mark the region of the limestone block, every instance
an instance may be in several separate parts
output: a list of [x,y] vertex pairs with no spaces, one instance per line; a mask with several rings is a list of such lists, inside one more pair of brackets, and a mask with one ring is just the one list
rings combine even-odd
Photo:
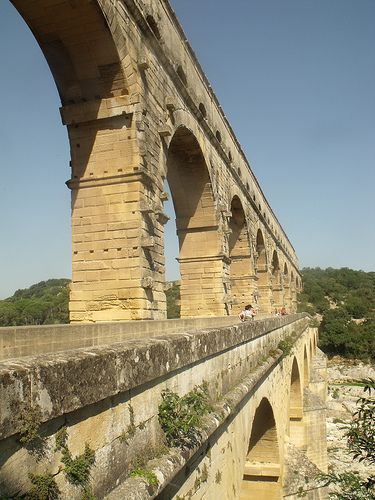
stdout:
[[150,276],[148,276],[141,279],[141,284],[142,288],[149,289],[153,289],[155,284],[154,282],[154,278]]

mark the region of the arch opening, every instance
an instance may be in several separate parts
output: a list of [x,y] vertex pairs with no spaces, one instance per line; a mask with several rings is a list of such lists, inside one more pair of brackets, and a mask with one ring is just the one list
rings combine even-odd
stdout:
[[196,317],[228,314],[223,303],[223,260],[219,250],[218,226],[216,217],[215,206],[208,169],[201,149],[197,140],[190,130],[181,126],[175,133],[169,146],[167,162],[167,177],[176,216],[176,224],[179,246],[179,259],[181,278],[181,317]]
[[244,211],[240,200],[238,196],[234,196],[231,203],[231,217],[229,223],[229,247],[230,267],[231,293],[233,304],[240,304],[242,307],[249,303],[255,302],[254,291],[255,286],[252,266],[252,262],[248,231]]
[[307,387],[309,386],[309,367],[307,351],[305,345],[304,350],[304,386]]
[[284,304],[288,313],[292,311],[291,289],[290,282],[289,271],[287,263],[286,262],[284,263],[282,280],[284,295]]
[[268,273],[268,264],[267,253],[263,235],[261,229],[258,229],[257,233],[256,242],[257,268],[257,272],[258,286],[258,305],[261,312],[271,312],[271,286]]
[[247,455],[246,457],[242,485],[240,496],[240,500],[273,500],[281,498],[281,490],[282,492],[281,479],[279,449],[276,425],[272,408],[268,400],[263,398],[256,411],[254,417]]
[[296,357],[294,357],[292,366],[290,386],[289,425],[289,434],[291,442],[297,446],[302,447],[305,443],[303,419],[303,406],[302,389],[299,369]]
[[275,249],[272,256],[271,266],[272,282],[272,287],[273,299],[274,307],[279,310],[285,306],[284,301],[284,295],[283,291],[281,269],[279,259]]

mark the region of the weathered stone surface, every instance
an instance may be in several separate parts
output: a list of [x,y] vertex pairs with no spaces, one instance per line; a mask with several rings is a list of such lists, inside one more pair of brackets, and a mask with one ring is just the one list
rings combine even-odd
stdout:
[[[95,451],[95,464],[90,472],[95,496],[99,500],[111,494],[113,498],[151,498],[171,494],[201,498],[219,498],[223,491],[229,500],[237,499],[240,491],[255,481],[247,464],[253,462],[255,456],[251,450],[251,436],[255,431],[262,442],[262,473],[280,471],[268,498],[273,500],[281,494],[284,475],[284,442],[299,440],[302,449],[319,461],[324,459],[316,453],[326,453],[316,445],[319,427],[314,426],[314,436],[309,440],[307,431],[320,418],[319,409],[309,408],[301,416],[297,427],[292,424],[297,415],[289,400],[292,386],[294,401],[298,390],[301,403],[304,376],[312,359],[307,353],[312,340],[316,341],[316,330],[309,326],[309,316],[298,315],[264,321],[257,321],[226,327],[121,343],[11,360],[2,364],[1,413],[3,438],[0,449],[0,495],[10,495],[19,490],[25,491],[31,487],[27,473],[43,474],[47,472],[54,474],[64,500],[80,500],[80,489],[69,484],[61,469],[61,453],[55,451],[55,434],[63,424],[67,427],[69,448],[73,457],[82,454],[86,443]],[[190,436],[184,449],[174,449],[159,459],[153,458],[164,439],[157,417],[162,390],[168,388],[182,396],[206,380],[215,410],[203,420],[203,427]],[[39,431],[42,440],[25,447],[18,442],[22,423],[17,419],[22,401],[42,406],[42,424]],[[159,483],[157,488],[147,485],[143,478],[129,478],[140,456],[157,476]],[[276,347],[284,337],[294,338],[293,354],[285,357]],[[267,484],[258,480],[257,491],[263,496]],[[263,422],[273,422],[274,428],[269,436]]]
[[[0,375],[3,381],[1,400],[2,409],[0,425],[0,436],[7,437],[19,429],[20,424],[17,420],[20,402],[27,400],[42,405],[43,420],[48,420],[117,394],[128,391],[157,378],[222,352],[243,342],[262,337],[269,332],[279,332],[278,328],[293,324],[293,330],[305,328],[309,319],[297,315],[283,318],[274,318],[263,321],[252,322],[225,328],[187,333],[179,333],[153,339],[140,339],[104,346],[76,349],[55,354],[32,356],[6,361],[0,364]],[[272,342],[268,338],[268,345],[259,351],[252,362],[256,364],[263,355],[278,343],[281,330]]]
[[309,460],[305,454],[300,451],[297,447],[291,444],[286,444],[286,456],[285,458],[287,471],[284,480],[284,498],[288,500],[296,500],[303,497],[309,500],[326,500],[328,493],[327,488],[322,488],[322,484],[317,478],[318,474],[321,472],[316,465]]

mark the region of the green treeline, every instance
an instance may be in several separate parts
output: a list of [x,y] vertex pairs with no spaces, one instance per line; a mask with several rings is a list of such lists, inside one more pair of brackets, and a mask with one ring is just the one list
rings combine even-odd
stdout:
[[[320,348],[330,357],[336,355],[371,362],[375,361],[375,272],[355,271],[347,268],[337,269],[304,268],[301,272],[303,279],[303,291],[299,296],[298,312],[305,311],[319,318]],[[50,279],[31,286],[27,289],[19,290],[11,297],[0,301],[0,326],[37,325],[69,323],[68,303],[70,279]],[[169,288],[166,292],[168,318],[180,318],[180,288],[178,282],[171,282]]]
[[176,318],[180,318],[180,287],[178,282],[174,281],[170,283],[170,288],[166,290],[167,312],[167,318],[170,319]]
[[0,301],[0,326],[44,325],[54,324],[69,323],[68,302],[69,304],[69,279],[52,279],[32,285],[29,289],[18,289],[12,297]]
[[330,358],[334,355],[371,362],[375,360],[375,272],[369,272],[357,271],[346,268],[337,269],[329,268],[323,270],[319,268],[304,268],[301,272],[303,279],[303,291],[299,297],[298,311],[307,311],[312,315],[319,314],[322,318],[319,328],[320,338],[319,346]]
[[[68,308],[69,300],[69,291],[70,279],[50,279],[33,285],[30,288],[17,290],[13,296],[4,300],[0,300],[0,326],[44,325],[69,323],[69,312]],[[170,282],[170,288],[166,291],[167,307],[167,318],[180,318],[180,307],[179,303],[180,295],[180,288],[177,282]]]

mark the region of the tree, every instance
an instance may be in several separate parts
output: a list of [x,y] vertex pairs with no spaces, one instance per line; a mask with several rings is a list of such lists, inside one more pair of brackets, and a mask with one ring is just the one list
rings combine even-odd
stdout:
[[27,289],[17,290],[13,296],[4,300],[0,301],[0,326],[34,325],[68,323],[69,319],[68,305],[69,301],[69,279],[51,279],[33,285]]
[[323,270],[319,268],[305,268],[301,271],[303,279],[303,291],[299,296],[298,312],[307,312],[313,316],[317,313],[322,314],[322,321],[319,329],[320,333],[320,347],[329,356],[339,355],[346,358],[359,359],[368,362],[375,359],[375,272],[356,271],[346,268],[337,269],[329,268]]
[[167,310],[167,318],[170,319],[176,318],[180,318],[180,302],[179,304],[180,296],[180,286],[175,282],[170,283],[171,287],[166,290]]
[[[347,428],[346,436],[349,452],[353,455],[353,459],[363,462],[367,465],[375,466],[375,398],[371,395],[375,388],[375,380],[369,379],[363,381],[365,385],[364,390],[365,395],[357,401],[357,409],[353,416],[353,419]],[[368,500],[375,499],[375,474],[370,474],[366,477],[362,477],[357,473],[346,472],[338,475],[333,473],[319,476],[321,480],[327,484],[331,484],[335,486],[335,490],[329,493],[329,497],[336,500]]]

